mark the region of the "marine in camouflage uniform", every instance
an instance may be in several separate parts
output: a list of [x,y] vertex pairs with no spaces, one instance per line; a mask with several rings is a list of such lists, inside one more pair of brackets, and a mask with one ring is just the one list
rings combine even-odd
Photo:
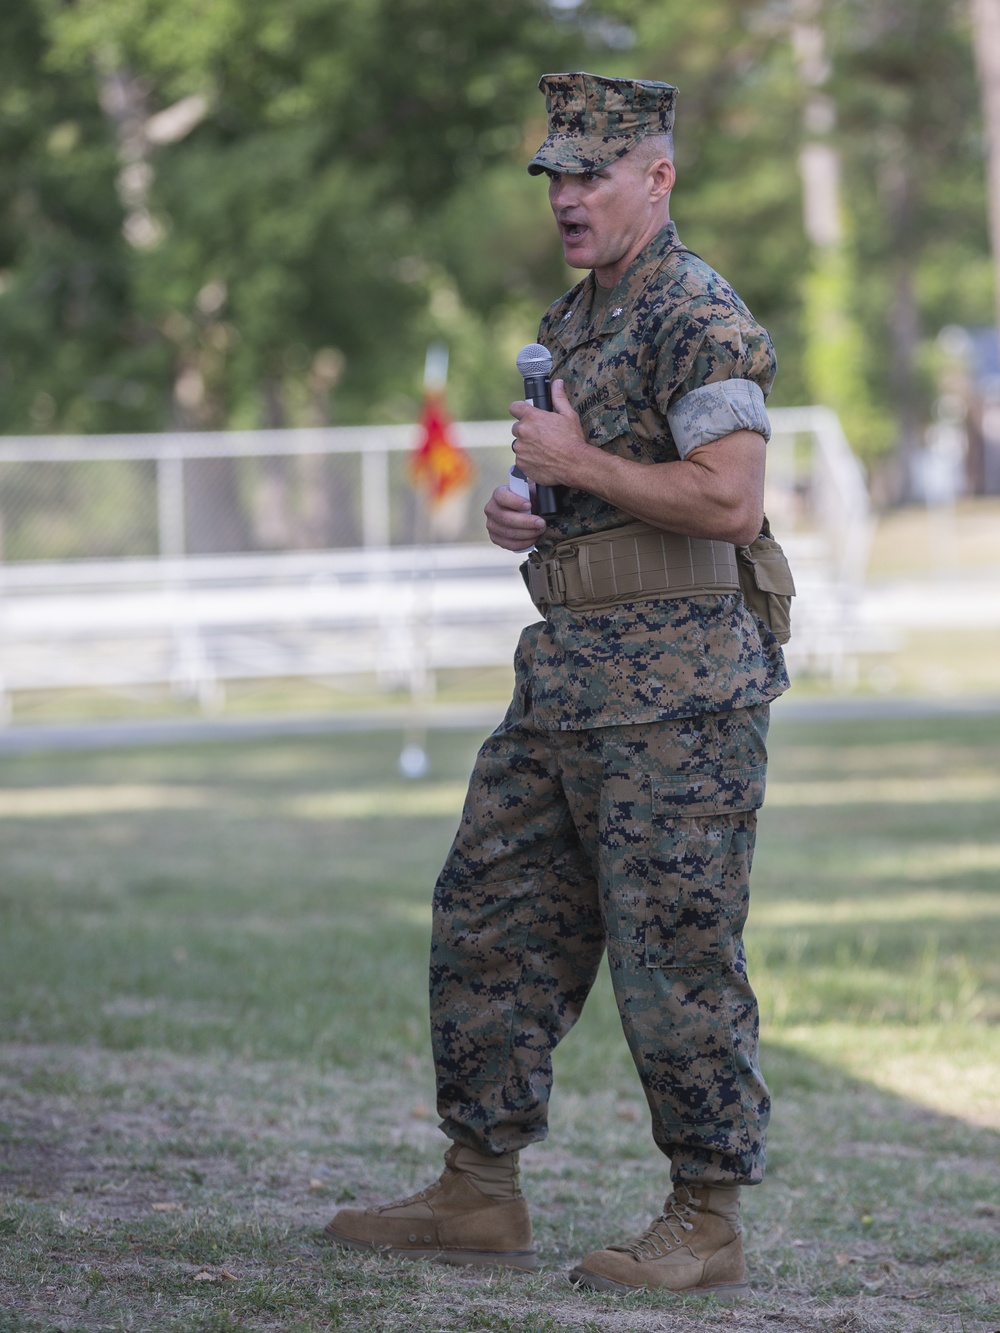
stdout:
[[[583,609],[547,604],[545,619],[526,628],[517,647],[515,695],[503,721],[479,752],[460,827],[435,889],[430,976],[432,1032],[442,1129],[471,1160],[498,1161],[545,1136],[553,1048],[577,1020],[606,950],[623,1027],[650,1110],[655,1141],[668,1158],[675,1191],[647,1248],[661,1249],[697,1208],[713,1209],[729,1187],[761,1180],[769,1100],[758,1062],[757,1006],[747,976],[743,942],[757,811],[764,797],[768,703],[788,686],[780,646],[733,590],[720,595],[648,595]],[[772,343],[728,283],[684,247],[668,220],[603,290],[592,272],[548,310],[538,332],[569,403],[588,446],[645,465],[679,462],[701,447],[742,431],[769,434],[764,402],[775,368]],[[575,74],[544,77],[550,133],[528,170],[578,178],[624,156],[643,134],[668,134],[673,125],[673,87]],[[622,529],[637,516],[587,490],[569,487],[558,515],[537,537],[535,561],[580,538]],[[648,1285],[719,1291],[742,1287],[735,1264],[700,1258],[687,1278],[675,1271],[664,1280],[631,1254],[638,1276],[584,1264],[573,1278],[616,1289]],[[532,414],[517,404],[515,435]],[[719,1253],[736,1245],[728,1230]]]

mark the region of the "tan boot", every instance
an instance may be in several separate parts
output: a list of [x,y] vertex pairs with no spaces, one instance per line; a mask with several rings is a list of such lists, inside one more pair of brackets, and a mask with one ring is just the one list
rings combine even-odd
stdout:
[[738,1188],[679,1185],[665,1202],[664,1211],[641,1236],[630,1242],[591,1253],[570,1273],[570,1281],[579,1286],[625,1292],[641,1289],[654,1289],[686,1295],[715,1295],[722,1300],[739,1300],[750,1293],[746,1282]]
[[456,1168],[454,1162],[462,1150],[456,1144],[445,1154],[445,1169],[438,1182],[405,1199],[363,1210],[341,1209],[325,1227],[325,1236],[339,1245],[407,1259],[426,1259],[450,1264],[510,1267],[534,1271],[537,1266],[527,1205],[515,1183],[516,1198],[497,1200],[479,1190],[467,1173]]

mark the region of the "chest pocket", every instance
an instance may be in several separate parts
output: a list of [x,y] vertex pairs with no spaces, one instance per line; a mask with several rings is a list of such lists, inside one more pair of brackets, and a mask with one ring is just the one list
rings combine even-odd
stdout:
[[[606,447],[613,441],[630,435],[631,429],[624,397],[620,392],[616,390],[609,398],[586,411],[581,416],[581,423],[585,436],[589,443],[598,447]],[[615,451],[625,453],[631,451],[623,448]]]

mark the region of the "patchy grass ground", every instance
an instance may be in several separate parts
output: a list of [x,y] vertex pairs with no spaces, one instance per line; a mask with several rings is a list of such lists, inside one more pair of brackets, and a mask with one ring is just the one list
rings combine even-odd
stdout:
[[765,1023],[766,1068],[776,1099],[768,1182],[745,1199],[755,1300],[737,1309],[572,1291],[562,1275],[584,1251],[645,1226],[666,1193],[665,1165],[649,1145],[645,1111],[604,978],[579,1026],[559,1051],[551,1137],[522,1159],[544,1269],[538,1276],[493,1276],[345,1256],[316,1239],[337,1204],[402,1195],[438,1174],[442,1142],[435,1125],[424,988],[429,886],[448,845],[477,737],[434,734],[428,779],[406,785],[395,775],[399,738],[389,734],[0,760],[0,912],[0,1333],[100,1330],[589,1330],[785,1329],[810,1333],[1000,1330],[1000,890],[999,886],[1000,716],[830,725],[779,721],[756,875],[749,947]]

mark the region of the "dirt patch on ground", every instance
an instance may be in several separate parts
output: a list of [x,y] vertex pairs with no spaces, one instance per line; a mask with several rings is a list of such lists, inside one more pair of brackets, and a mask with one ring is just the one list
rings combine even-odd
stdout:
[[64,1136],[65,1131],[54,1127],[51,1118],[35,1116],[17,1120],[12,1126],[8,1121],[7,1137],[0,1139],[0,1165],[5,1191],[25,1199],[48,1200],[80,1191],[84,1193],[97,1177],[100,1168],[87,1151],[70,1145]]

